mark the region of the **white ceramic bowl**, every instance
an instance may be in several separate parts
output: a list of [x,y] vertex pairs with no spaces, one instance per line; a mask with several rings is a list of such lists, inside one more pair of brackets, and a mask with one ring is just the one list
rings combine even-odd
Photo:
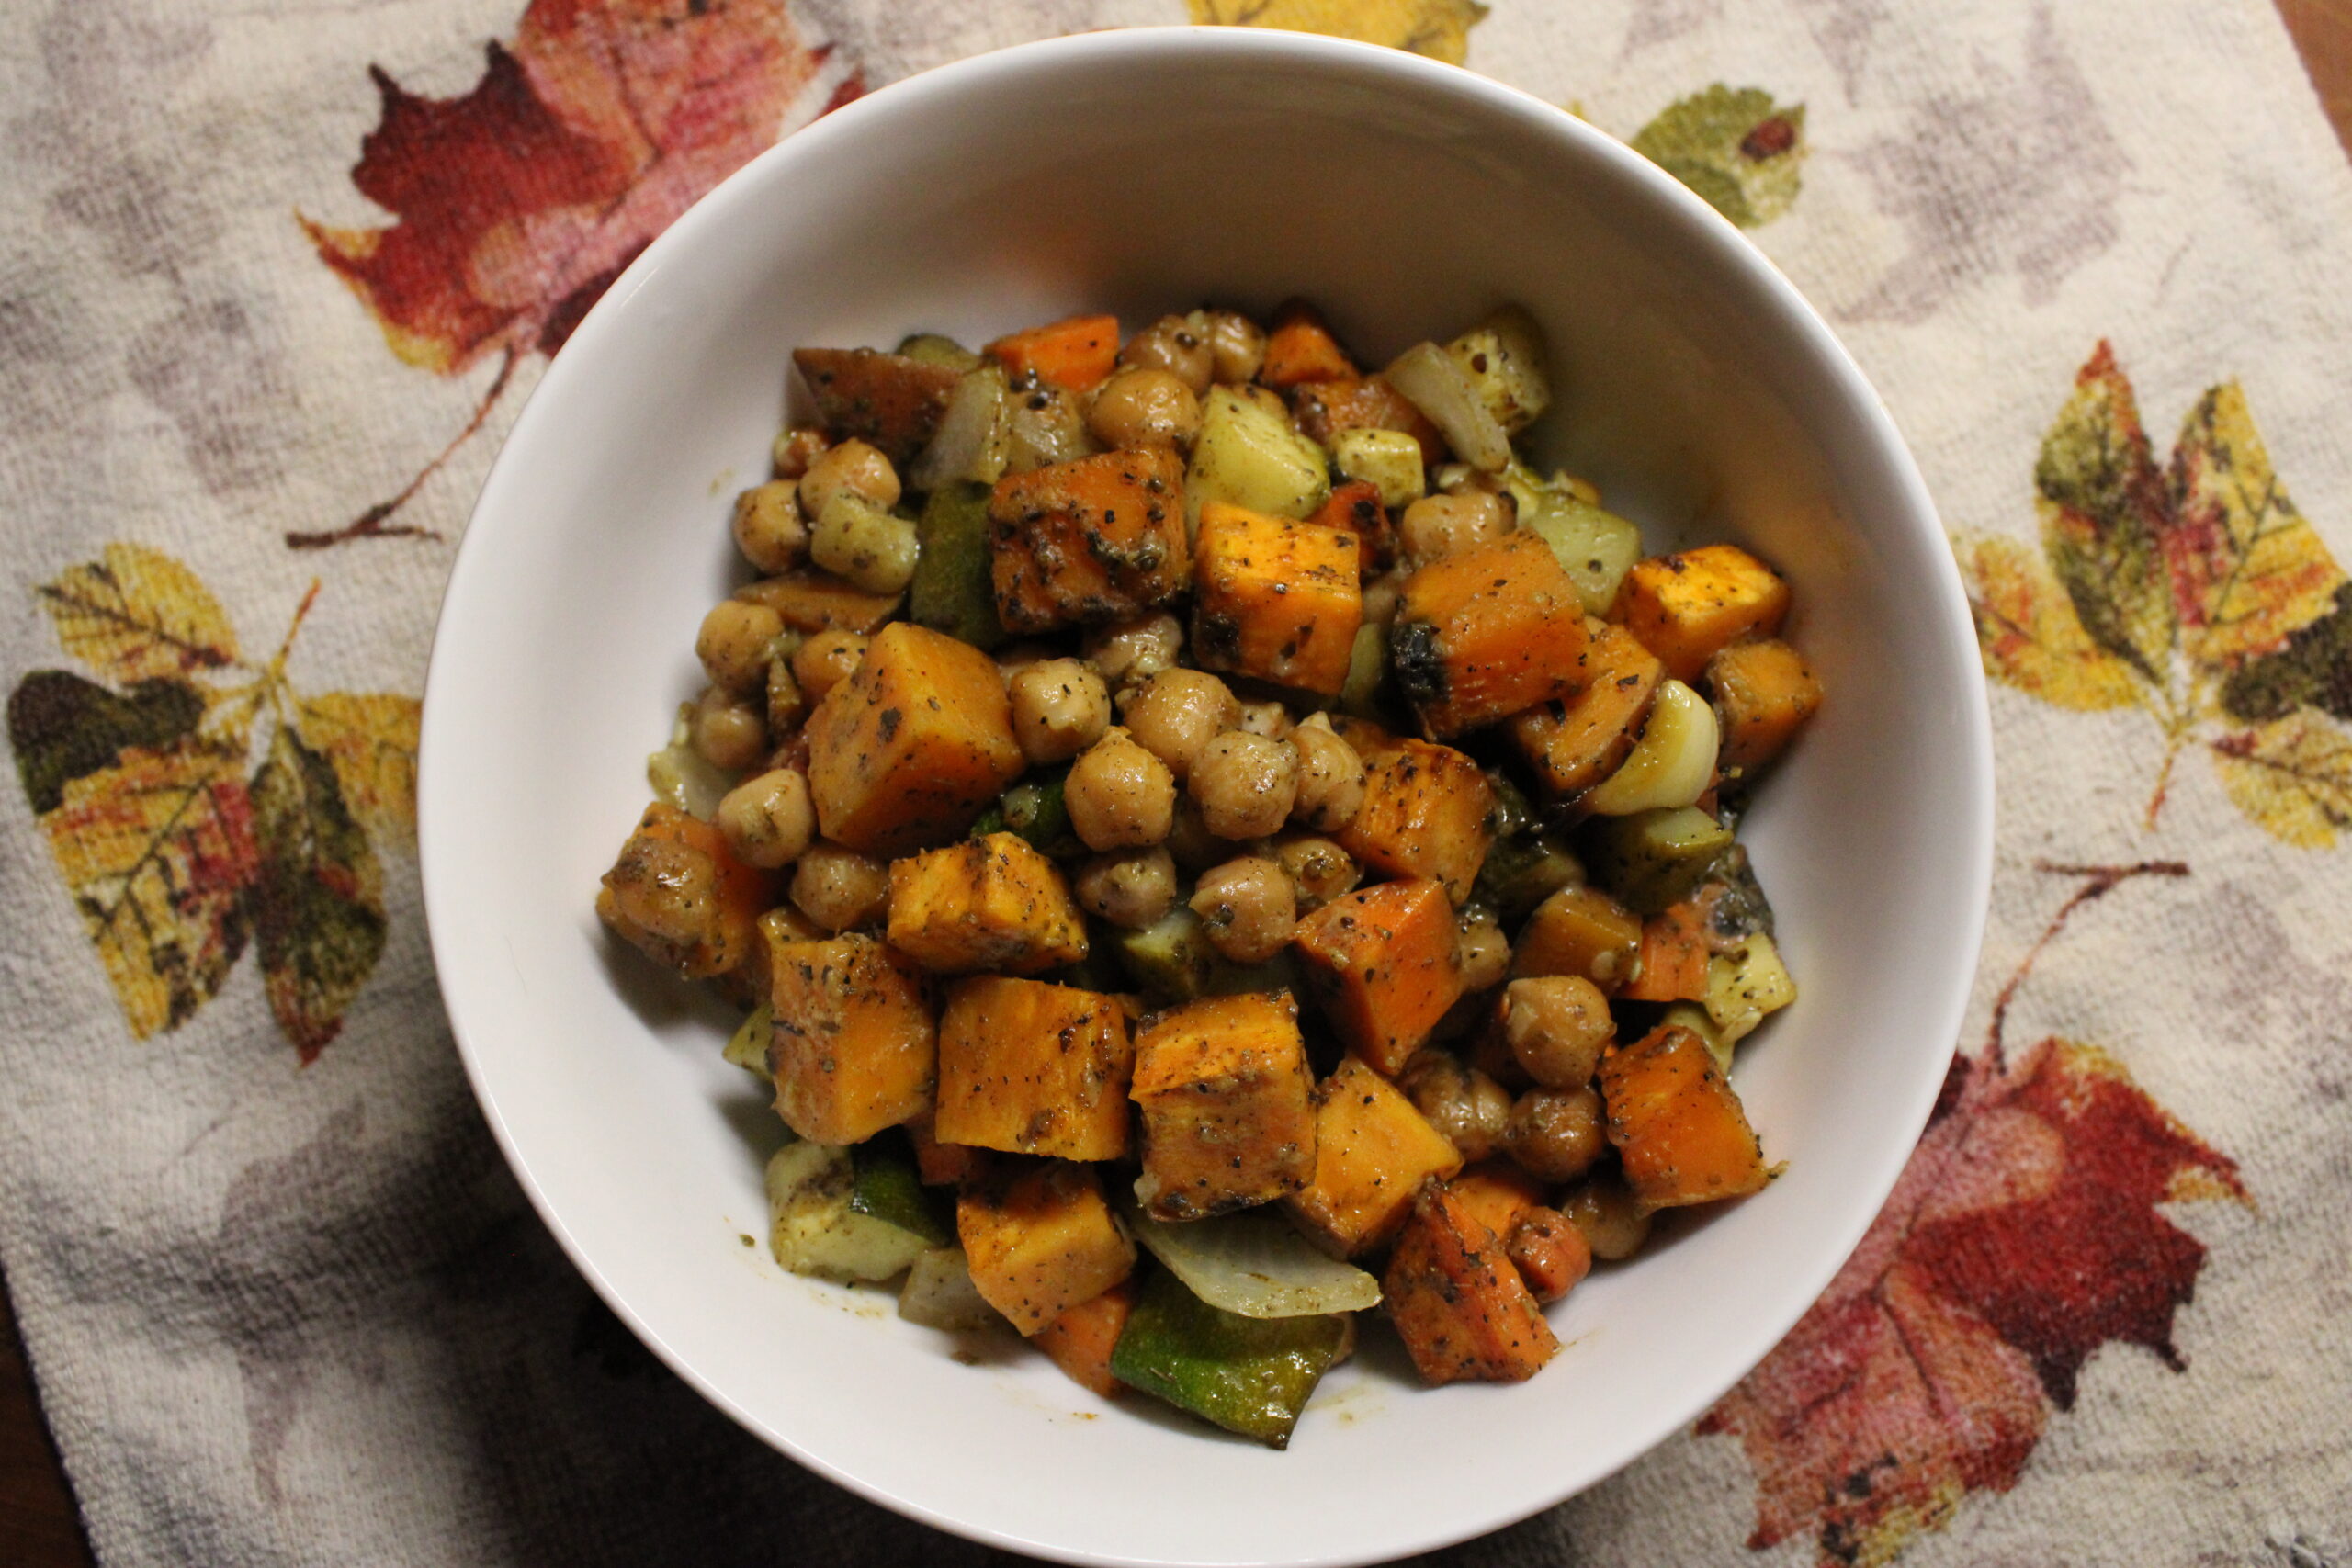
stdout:
[[[707,197],[642,255],[573,336],[523,413],[485,489],[450,580],[427,687],[421,788],[422,865],[441,988],[486,1116],[547,1223],[615,1310],[684,1378],[778,1449],[866,1496],[951,1530],[1047,1557],[1099,1563],[1353,1563],[1431,1548],[1501,1526],[1587,1487],[1691,1420],[1786,1332],[1854,1246],[1902,1167],[1936,1093],[1963,1011],[1987,891],[1991,805],[1988,728],[1974,644],[1952,561],[1913,463],[1870,386],[1796,291],[1725,222],[1623,145],[1528,96],[1415,56],[1287,33],[1158,28],[1083,36],[983,56],[886,88],[789,139]],[[1304,292],[1374,361],[1516,299],[1548,331],[1565,395],[1539,432],[1543,455],[1592,477],[1661,544],[1726,537],[1751,544],[1794,581],[1797,639],[1827,684],[1828,705],[1746,825],[1804,998],[1743,1053],[1736,1081],[1782,1179],[1582,1286],[1552,1313],[1566,1349],[1529,1384],[1419,1390],[1396,1355],[1370,1354],[1330,1376],[1283,1454],[1227,1438],[1137,1398],[1100,1403],[1031,1354],[958,1364],[943,1337],[896,1320],[888,1298],[786,1277],[740,1238],[764,1234],[760,1168],[777,1135],[752,1080],[719,1059],[724,1013],[662,983],[599,931],[590,897],[646,797],[641,761],[696,680],[691,645],[700,615],[740,577],[724,526],[734,490],[763,476],[796,344],[883,344],[922,328],[973,340],[1080,310],[1114,309],[1129,327],[1208,298],[1259,310]]]

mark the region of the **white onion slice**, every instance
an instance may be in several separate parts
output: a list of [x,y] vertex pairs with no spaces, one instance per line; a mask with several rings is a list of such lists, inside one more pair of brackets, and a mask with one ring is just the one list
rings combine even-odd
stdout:
[[1500,473],[1512,460],[1508,436],[1487,407],[1459,365],[1444,349],[1426,341],[1407,349],[1383,373],[1384,378],[1437,426],[1457,456],[1476,468]]
[[692,704],[682,706],[669,745],[647,757],[647,780],[656,798],[699,819],[711,821],[723,796],[740,782],[737,775],[715,766],[695,750],[691,742]]
[[1266,1206],[1198,1221],[1173,1223],[1151,1219],[1131,1202],[1125,1205],[1127,1221],[1140,1242],[1204,1303],[1246,1317],[1272,1318],[1341,1313],[1373,1307],[1382,1299],[1378,1282],[1370,1273],[1321,1253],[1278,1212]]

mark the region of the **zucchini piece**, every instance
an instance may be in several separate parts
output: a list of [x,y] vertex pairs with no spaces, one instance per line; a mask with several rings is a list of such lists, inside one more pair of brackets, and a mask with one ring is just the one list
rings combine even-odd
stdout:
[[931,1207],[910,1161],[886,1145],[864,1145],[854,1149],[800,1141],[786,1145],[769,1162],[764,1179],[771,1209],[771,1249],[777,1262],[792,1272],[841,1280],[884,1280],[908,1268],[922,1252],[952,1242],[953,1232]]
[[1009,1326],[1002,1315],[981,1296],[972,1280],[966,1256],[959,1247],[944,1247],[922,1252],[913,1261],[899,1296],[898,1315],[906,1320],[947,1332],[974,1332]]
[[1306,996],[1304,974],[1292,949],[1285,947],[1265,961],[1250,964],[1238,964],[1212,953],[1212,962],[1201,995],[1216,996],[1287,991],[1295,996]]
[[930,491],[917,525],[919,551],[910,591],[910,615],[917,624],[949,635],[985,650],[1002,645],[1008,636],[998,618],[992,587],[989,512],[989,486],[952,480]]
[[1425,474],[1423,456],[1418,438],[1403,432],[1364,428],[1340,431],[1331,437],[1333,463],[1342,479],[1370,482],[1379,490],[1382,506],[1395,510],[1424,496]]
[[1223,502],[1281,518],[1304,519],[1313,515],[1329,493],[1329,462],[1321,447],[1294,428],[1279,400],[1267,393],[1264,402],[1231,387],[1216,386],[1203,400],[1203,419],[1184,482],[1188,524],[1196,530],[1201,511],[1208,502]]
[[768,1050],[773,1032],[773,1017],[770,1004],[763,1002],[756,1006],[731,1035],[723,1052],[724,1059],[765,1079],[769,1078]]
[[934,434],[905,474],[910,488],[927,492],[966,480],[989,486],[1002,477],[1010,454],[1011,393],[1003,367],[989,363],[966,372],[952,392]]
[[1219,959],[1207,942],[1201,919],[1187,906],[1180,902],[1152,926],[1120,932],[1116,940],[1120,962],[1148,1000],[1155,1004],[1193,999],[1205,994],[1210,974]]
[[1382,700],[1388,670],[1388,639],[1385,627],[1364,623],[1357,630],[1338,705],[1342,712],[1356,717],[1378,720],[1385,716],[1386,705]]
[[1657,1020],[1657,1027],[1678,1027],[1690,1031],[1704,1043],[1718,1071],[1727,1076],[1733,1065],[1735,1041],[1717,1026],[1707,1007],[1693,1002],[1682,1001],[1668,1005]]
[[[1008,789],[983,820],[992,816],[998,820],[990,830],[1013,833],[1046,857],[1064,859],[1085,854],[1087,849],[1072,829],[1066,807],[1064,790],[1068,770],[1066,766],[1052,773],[1025,779]],[[971,836],[981,836],[982,829],[977,824]]]
[[1518,526],[1543,538],[1576,585],[1589,613],[1606,615],[1625,576],[1643,553],[1639,530],[1634,524],[1602,508],[1577,491],[1568,476],[1556,474],[1547,482],[1521,465],[1513,464],[1503,479],[1518,507]]
[[1682,898],[1704,878],[1719,856],[1732,842],[1731,830],[1693,806],[1592,820],[1580,840],[1593,882],[1638,915],[1657,914]]
[[1794,1002],[1798,990],[1771,937],[1759,932],[1747,938],[1743,949],[1709,959],[1705,1010],[1728,1047],[1745,1038],[1770,1014]]
[[1540,327],[1523,308],[1514,304],[1500,308],[1482,322],[1445,346],[1487,410],[1507,434],[1517,434],[1544,412],[1552,400],[1546,344]]
[[1585,870],[1563,834],[1535,832],[1498,840],[1491,847],[1474,885],[1473,900],[1487,903],[1507,924],[1521,920],[1558,889],[1585,881]]
[[1340,1359],[1352,1336],[1352,1320],[1340,1314],[1280,1318],[1249,1318],[1209,1306],[1166,1269],[1157,1269],[1144,1282],[1136,1306],[1112,1356],[1112,1372],[1121,1382],[1229,1430],[1278,1449],[1285,1448],[1300,1413],[1325,1371]]
[[969,371],[983,364],[982,357],[947,335],[933,333],[917,333],[905,337],[894,352],[899,355],[924,364],[939,366],[961,371]]

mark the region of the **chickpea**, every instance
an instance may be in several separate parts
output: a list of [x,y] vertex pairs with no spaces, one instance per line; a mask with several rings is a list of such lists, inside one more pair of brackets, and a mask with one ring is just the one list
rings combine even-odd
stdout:
[[1489,1077],[1467,1066],[1449,1051],[1424,1048],[1408,1062],[1398,1083],[1425,1118],[1452,1143],[1466,1162],[1476,1162],[1493,1152],[1501,1136],[1511,1109],[1510,1097]]
[[1238,715],[1235,728],[1249,734],[1279,739],[1288,735],[1295,727],[1287,710],[1280,701],[1238,702]]
[[815,819],[808,782],[804,774],[788,769],[766,772],[737,786],[721,799],[714,818],[738,860],[754,866],[773,869],[794,862],[808,849],[815,832]]
[[1317,713],[1295,728],[1287,737],[1299,756],[1299,779],[1293,808],[1293,818],[1305,827],[1322,832],[1334,832],[1345,828],[1360,810],[1366,791],[1363,761],[1352,747],[1333,729],[1329,716]]
[[769,661],[765,681],[767,726],[772,736],[784,736],[797,729],[806,717],[808,705],[792,671],[789,659],[773,656]]
[[771,642],[784,631],[781,616],[766,605],[729,599],[711,608],[701,624],[695,644],[696,654],[711,683],[732,694],[747,694],[760,689],[765,682]]
[[1583,1234],[1564,1213],[1540,1205],[1527,1211],[1513,1228],[1507,1243],[1507,1253],[1538,1303],[1548,1303],[1563,1297],[1589,1273],[1593,1254]]
[[1235,311],[1216,310],[1204,312],[1207,319],[1207,339],[1212,355],[1215,380],[1221,384],[1243,384],[1253,380],[1262,366],[1265,351],[1265,333],[1253,321]]
[[1109,694],[1101,677],[1079,660],[1064,658],[1035,662],[1012,676],[1008,683],[1013,735],[1031,763],[1041,764],[1066,761],[1094,743],[1107,729],[1111,714]]
[[776,478],[796,482],[805,475],[811,465],[831,444],[829,437],[818,427],[790,427],[777,434],[772,446],[772,458]]
[[808,704],[819,704],[835,684],[854,674],[865,658],[869,639],[863,634],[832,629],[809,637],[793,657],[790,670]]
[[1615,1031],[1606,996],[1589,980],[1577,975],[1517,979],[1507,987],[1500,1010],[1504,1034],[1512,1054],[1533,1081],[1550,1089],[1569,1089],[1590,1083],[1603,1048]]
[[707,687],[695,705],[691,726],[691,739],[695,750],[715,767],[732,772],[745,770],[759,761],[769,749],[765,722],[757,709],[717,685]]
[[867,592],[886,595],[902,592],[911,581],[921,548],[916,525],[874,505],[854,493],[841,491],[828,500],[809,536],[809,556],[817,565]]
[[1179,867],[1193,876],[1229,857],[1233,845],[1210,832],[1198,803],[1181,792],[1177,796],[1170,832],[1164,842]]
[[839,493],[851,493],[885,511],[898,503],[901,494],[900,480],[888,457],[869,444],[854,437],[825,450],[811,462],[798,482],[798,498],[804,517],[821,518],[828,502]]
[[1064,802],[1074,831],[1090,849],[1098,852],[1158,844],[1169,836],[1176,797],[1175,783],[1165,764],[1137,743],[1126,729],[1114,726],[1076,759],[1064,783]]
[[1165,848],[1158,848],[1097,855],[1083,864],[1075,878],[1074,890],[1080,906],[1112,924],[1137,930],[1150,925],[1165,916],[1174,901],[1178,884],[1173,862]]
[[1289,816],[1295,797],[1298,774],[1297,753],[1288,743],[1235,729],[1218,735],[1201,750],[1191,770],[1187,792],[1198,803],[1210,832],[1227,840],[1255,839],[1274,833]]
[[1203,920],[1206,938],[1221,955],[1237,964],[1254,964],[1270,960],[1291,941],[1295,926],[1295,896],[1287,874],[1275,861],[1243,855],[1213,868],[1200,876],[1189,906]]
[[1619,1172],[1611,1168],[1596,1172],[1562,1200],[1558,1208],[1583,1235],[1594,1257],[1609,1260],[1622,1260],[1634,1255],[1645,1242],[1651,1227],[1651,1214],[1627,1187]]
[[741,554],[761,573],[774,575],[787,570],[806,554],[809,531],[799,506],[796,485],[787,479],[777,479],[742,491],[737,500],[730,529]]
[[1393,623],[1400,599],[1403,582],[1409,572],[1407,568],[1400,566],[1365,583],[1362,591],[1363,626],[1385,627]]
[[1238,704],[1224,682],[1206,671],[1182,668],[1166,670],[1155,677],[1127,702],[1123,718],[1136,742],[1161,761],[1179,783],[1188,776],[1193,761],[1216,736],[1231,728],[1238,714]]
[[1510,946],[1493,910],[1474,904],[1464,908],[1457,913],[1457,961],[1464,992],[1481,992],[1501,984],[1509,972],[1512,955]]
[[1504,1150],[1530,1174],[1544,1181],[1564,1182],[1581,1177],[1606,1150],[1601,1099],[1590,1087],[1559,1089],[1538,1088],[1522,1094],[1511,1108],[1503,1134]]
[[1123,347],[1118,357],[1122,366],[1170,375],[1195,397],[1208,390],[1216,367],[1214,351],[1194,322],[1182,316],[1168,315],[1132,336]]
[[1083,657],[1112,689],[1141,683],[1175,666],[1183,642],[1182,624],[1171,614],[1162,611],[1091,631],[1083,644]]
[[1424,497],[1408,505],[1399,521],[1399,544],[1409,564],[1418,566],[1498,538],[1513,529],[1513,518],[1507,503],[1499,497],[1483,491],[1470,491],[1458,494]]
[[1330,839],[1291,832],[1275,839],[1271,847],[1273,857],[1284,869],[1294,884],[1299,913],[1305,914],[1353,889],[1361,882],[1362,869],[1352,856]]
[[887,913],[889,887],[888,867],[882,863],[827,840],[810,844],[799,857],[790,888],[791,900],[813,921],[831,932],[878,924]]
[[1118,449],[1155,448],[1188,449],[1200,430],[1202,413],[1196,395],[1182,378],[1167,370],[1136,367],[1122,369],[1103,383],[1095,394],[1087,417],[1091,432],[1104,446]]

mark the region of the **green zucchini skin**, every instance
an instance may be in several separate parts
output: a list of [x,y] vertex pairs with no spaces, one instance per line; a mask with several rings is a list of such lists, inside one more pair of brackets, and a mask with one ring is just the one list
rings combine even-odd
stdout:
[[1151,1272],[1112,1357],[1112,1371],[1122,1382],[1276,1450],[1285,1448],[1301,1412],[1325,1371],[1340,1359],[1352,1327],[1342,1314],[1268,1319],[1248,1318],[1208,1305],[1164,1269]]
[[946,633],[986,651],[1001,646],[1008,637],[995,607],[987,509],[991,487],[975,482],[951,481],[931,491],[917,524],[920,554],[910,589],[909,614],[918,625]]

